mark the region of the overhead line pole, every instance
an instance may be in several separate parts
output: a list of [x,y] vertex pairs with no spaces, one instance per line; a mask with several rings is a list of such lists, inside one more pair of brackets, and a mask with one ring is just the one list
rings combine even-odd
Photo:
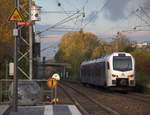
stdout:
[[[18,97],[18,82],[17,75],[18,71],[17,67],[18,63],[18,58],[17,53],[18,55],[17,50],[18,52],[18,46],[17,48],[18,44],[18,36],[14,35],[14,72],[13,87],[13,95],[12,106],[12,110],[15,112],[17,112],[18,107],[17,109]],[[19,8],[19,0],[14,0],[15,6],[18,10]],[[14,25],[14,30],[13,31],[17,30],[18,32],[17,28],[18,30],[18,26],[16,21]]]
[[[32,32],[32,25],[30,25],[29,28],[29,46],[30,50],[29,57],[29,74],[30,80],[32,80],[33,70],[33,59],[32,61],[33,57],[33,53],[32,55],[33,51],[32,50],[33,46],[32,43],[33,45],[32,41],[33,43]],[[29,17],[30,23],[32,21],[31,18],[31,12],[32,4],[32,0],[29,0],[29,15],[30,13]]]

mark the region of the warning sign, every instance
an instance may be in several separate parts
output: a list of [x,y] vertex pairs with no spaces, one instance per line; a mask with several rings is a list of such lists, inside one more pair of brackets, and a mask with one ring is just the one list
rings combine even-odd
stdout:
[[17,8],[15,8],[9,18],[8,21],[19,21],[19,22],[23,21],[23,18],[21,14]]
[[47,85],[51,88],[55,88],[57,86],[58,82],[55,78],[49,78],[47,82]]

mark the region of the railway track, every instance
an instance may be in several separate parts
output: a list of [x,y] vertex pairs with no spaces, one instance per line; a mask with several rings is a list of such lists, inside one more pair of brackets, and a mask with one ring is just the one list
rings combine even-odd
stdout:
[[[112,96],[113,95],[117,95],[123,97],[121,96],[135,100],[142,101],[142,102],[150,104],[150,95],[148,94],[142,94],[134,92],[130,92],[127,94],[122,94],[120,93],[108,94]],[[81,84],[78,82],[71,81],[71,82],[77,84]],[[100,91],[99,88],[98,90]],[[105,94],[106,94],[106,93],[105,92]]]
[[137,100],[145,103],[150,104],[150,96],[149,98],[144,96],[141,96],[140,94],[140,96],[136,94],[131,94],[129,93],[128,95],[118,94],[121,96],[135,100]]
[[[135,115],[140,114],[145,115],[149,115],[150,112],[149,107],[150,104],[148,103],[146,99],[148,99],[148,97],[148,95],[142,95],[142,94],[139,96],[143,97],[141,96],[147,97],[147,98],[143,99],[143,100],[136,99],[135,98],[131,98],[132,94],[135,97],[134,92],[132,93],[134,94],[127,93],[129,94],[123,94],[116,92],[109,92],[105,90],[99,89],[101,88],[86,87],[79,83],[71,82],[65,82],[65,83],[70,85],[75,88],[81,91],[84,91],[85,94],[89,96],[94,98],[97,102],[101,102],[105,104],[105,105],[110,107],[114,110],[118,112],[122,115],[132,115],[130,114]],[[137,96],[136,98],[141,98]],[[145,100],[145,103],[144,101],[142,101]]]
[[131,92],[129,93],[138,97],[149,99],[150,99],[150,94],[139,93],[133,92],[134,93]]
[[84,114],[87,115],[120,115],[119,113],[115,111],[101,103],[97,101],[89,96],[88,96],[82,92],[71,86],[67,84],[66,84],[62,83],[64,84],[59,85],[68,95],[71,99],[72,97],[73,102],[74,100],[75,105],[77,105],[80,110],[83,111]]

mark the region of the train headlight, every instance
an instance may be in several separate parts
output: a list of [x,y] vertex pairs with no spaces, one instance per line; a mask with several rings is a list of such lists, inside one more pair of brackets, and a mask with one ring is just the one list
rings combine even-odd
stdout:
[[128,75],[128,79],[129,78],[133,77],[133,75]]
[[113,77],[118,78],[118,75],[112,74]]

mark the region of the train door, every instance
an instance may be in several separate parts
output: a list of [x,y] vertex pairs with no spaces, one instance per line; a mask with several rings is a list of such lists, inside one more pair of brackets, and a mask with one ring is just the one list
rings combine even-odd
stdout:
[[101,70],[100,75],[101,73],[100,77],[101,75],[100,79],[101,77],[101,84],[102,86],[106,85],[106,77],[105,66],[105,62],[101,62]]
[[110,73],[110,63],[107,61],[105,64],[105,86],[109,86]]

